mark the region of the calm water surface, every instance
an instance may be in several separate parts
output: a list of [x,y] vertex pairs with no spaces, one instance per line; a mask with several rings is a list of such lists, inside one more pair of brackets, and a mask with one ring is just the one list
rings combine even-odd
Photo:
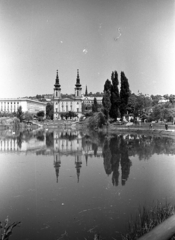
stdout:
[[1,191],[0,200],[0,221],[2,221],[8,216],[10,222],[21,221],[21,225],[14,229],[11,239],[18,240],[32,240],[39,239],[46,240],[67,239],[88,240],[93,239],[95,233],[100,233],[105,240],[116,239],[121,239],[121,233],[126,233],[128,229],[128,220],[137,215],[139,206],[153,206],[157,200],[163,202],[167,201],[174,204],[175,200],[175,191],[174,187],[175,179],[175,143],[174,139],[140,135],[114,135],[106,137],[104,134],[99,135],[96,133],[85,134],[75,131],[66,130],[62,132],[57,131],[53,132],[48,131],[28,132],[21,133],[1,132],[0,139],[0,187]]

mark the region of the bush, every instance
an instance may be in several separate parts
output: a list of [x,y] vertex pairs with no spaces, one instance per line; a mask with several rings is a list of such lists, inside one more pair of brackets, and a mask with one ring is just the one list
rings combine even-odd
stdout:
[[103,113],[101,112],[97,112],[99,113],[95,113],[92,117],[89,118],[89,122],[88,127],[91,129],[102,128],[104,124],[105,126],[106,122],[106,119]]

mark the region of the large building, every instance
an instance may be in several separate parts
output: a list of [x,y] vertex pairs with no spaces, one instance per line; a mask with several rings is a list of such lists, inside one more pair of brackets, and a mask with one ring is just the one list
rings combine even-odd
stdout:
[[54,106],[54,120],[62,118],[61,117],[61,113],[70,112],[68,111],[75,112],[79,115],[81,115],[82,111],[82,96],[81,94],[82,88],[80,83],[79,70],[77,70],[77,75],[76,82],[74,90],[74,95],[68,96],[64,95],[64,97],[61,93],[61,86],[59,80],[58,74],[58,70],[57,70],[55,83],[54,86],[54,96],[53,100]]
[[0,99],[0,112],[3,113],[10,113],[17,112],[18,109],[21,105],[23,113],[24,112],[27,112],[35,114],[40,111],[44,111],[45,114],[46,112],[46,103],[41,102],[25,98],[4,98]]

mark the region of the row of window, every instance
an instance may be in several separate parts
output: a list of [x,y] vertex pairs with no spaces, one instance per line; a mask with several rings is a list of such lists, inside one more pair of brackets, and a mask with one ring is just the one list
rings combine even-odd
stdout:
[[[69,102],[66,102],[66,106],[67,106]],[[62,101],[62,106],[65,105]],[[70,105],[72,105],[72,102],[70,102]],[[56,102],[56,106],[58,103],[59,102]],[[79,102],[76,103],[79,105]]]
[[1,105],[5,104],[4,105],[12,103],[10,104],[19,104],[19,102],[1,102]]

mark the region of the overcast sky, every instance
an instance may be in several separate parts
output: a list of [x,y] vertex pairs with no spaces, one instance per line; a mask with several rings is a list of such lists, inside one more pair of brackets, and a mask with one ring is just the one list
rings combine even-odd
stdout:
[[53,86],[55,82],[56,72],[58,68],[62,93],[74,93],[77,70],[79,68],[80,78],[84,94],[86,84],[89,92],[103,91],[104,82],[111,77],[111,72],[116,70],[119,75],[123,70],[129,81],[131,91],[137,93],[138,91],[147,94],[175,94],[175,0],[58,0],[0,0],[0,98],[31,96],[38,94],[42,94],[53,93]]

